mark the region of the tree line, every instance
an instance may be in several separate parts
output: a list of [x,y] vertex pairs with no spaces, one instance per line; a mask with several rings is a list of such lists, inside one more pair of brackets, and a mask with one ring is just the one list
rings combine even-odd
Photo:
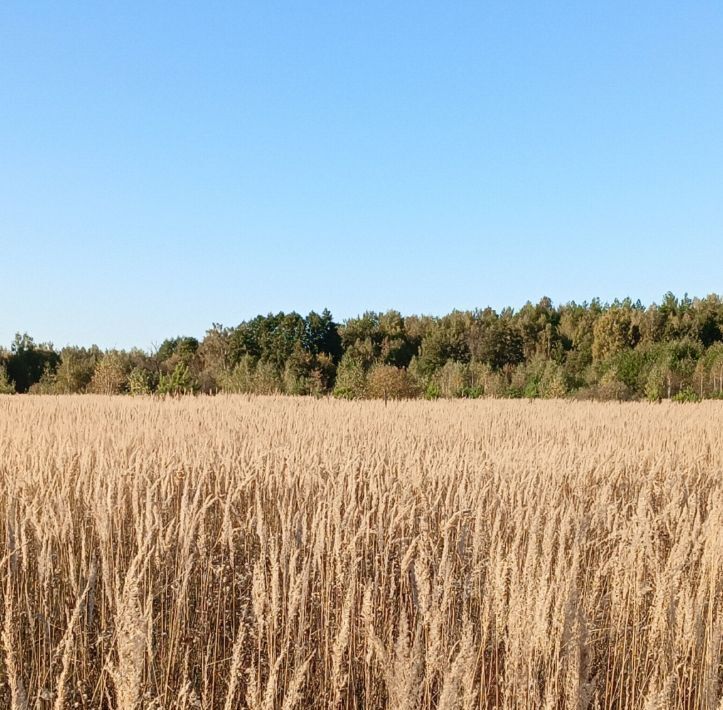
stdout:
[[604,304],[597,300],[555,306],[548,297],[519,309],[455,311],[443,316],[402,316],[398,311],[370,312],[337,324],[328,310],[303,316],[295,312],[261,315],[230,328],[214,323],[201,340],[186,335],[168,339],[150,352],[140,349],[103,351],[99,348],[70,346],[57,350],[49,343],[39,343],[27,334],[17,334],[9,350],[0,349],[0,393],[68,394],[73,393],[132,394],[235,393],[327,395],[345,398],[491,397],[630,399],[693,401],[705,398],[723,398],[723,301],[718,294],[694,299],[666,294],[660,304],[645,305],[626,299]]

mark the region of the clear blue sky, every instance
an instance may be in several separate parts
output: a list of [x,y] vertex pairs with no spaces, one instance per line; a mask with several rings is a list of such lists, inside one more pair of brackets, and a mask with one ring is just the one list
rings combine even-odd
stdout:
[[177,333],[201,336],[213,320],[230,326],[261,312],[330,308],[339,320],[373,308],[440,314],[455,308],[518,306],[546,294],[558,301],[631,296],[649,303],[668,290],[696,295],[723,291],[723,7],[720,2],[327,2],[23,2],[0,4],[0,343],[8,345],[16,329],[52,342],[147,347]]

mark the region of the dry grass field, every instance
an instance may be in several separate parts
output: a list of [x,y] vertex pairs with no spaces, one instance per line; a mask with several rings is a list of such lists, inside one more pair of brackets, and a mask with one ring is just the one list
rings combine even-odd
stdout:
[[722,708],[721,637],[723,630],[723,404],[662,405],[525,401],[349,402],[310,399],[225,397],[161,400],[85,397],[0,397],[0,505],[3,530],[0,644],[0,708],[284,708]]

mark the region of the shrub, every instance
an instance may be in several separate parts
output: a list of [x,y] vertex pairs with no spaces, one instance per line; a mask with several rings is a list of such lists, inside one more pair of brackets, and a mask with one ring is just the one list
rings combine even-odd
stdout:
[[39,380],[31,385],[27,391],[29,394],[48,395],[63,393],[58,391],[58,385],[55,370],[48,364],[45,368],[42,375]]
[[678,393],[672,397],[672,401],[679,403],[689,403],[696,402],[700,401],[700,396],[689,386],[684,386]]
[[391,365],[374,365],[367,376],[366,396],[372,398],[380,398],[403,399],[417,397],[420,393],[420,389],[408,371],[404,368],[398,368]]
[[627,400],[631,398],[631,392],[627,385],[618,379],[615,370],[611,369],[604,374],[597,385],[594,390],[596,399],[607,401],[611,400],[622,401]]
[[438,384],[434,382],[430,382],[425,389],[424,395],[426,399],[433,400],[441,398],[441,393],[440,388]]
[[484,395],[490,397],[504,397],[509,395],[509,385],[506,377],[504,373],[499,371],[491,372],[484,378]]

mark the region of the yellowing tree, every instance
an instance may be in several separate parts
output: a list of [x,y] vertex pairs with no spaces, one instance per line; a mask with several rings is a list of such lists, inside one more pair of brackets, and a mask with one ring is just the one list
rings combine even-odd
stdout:
[[630,308],[613,307],[603,314],[596,322],[594,326],[593,355],[594,360],[602,360],[627,348],[635,346],[639,339],[639,327],[634,318],[634,313]]
[[97,394],[102,394],[111,395],[120,394],[126,389],[127,381],[127,375],[121,357],[116,353],[107,353],[97,365],[92,379],[90,385],[90,391]]

